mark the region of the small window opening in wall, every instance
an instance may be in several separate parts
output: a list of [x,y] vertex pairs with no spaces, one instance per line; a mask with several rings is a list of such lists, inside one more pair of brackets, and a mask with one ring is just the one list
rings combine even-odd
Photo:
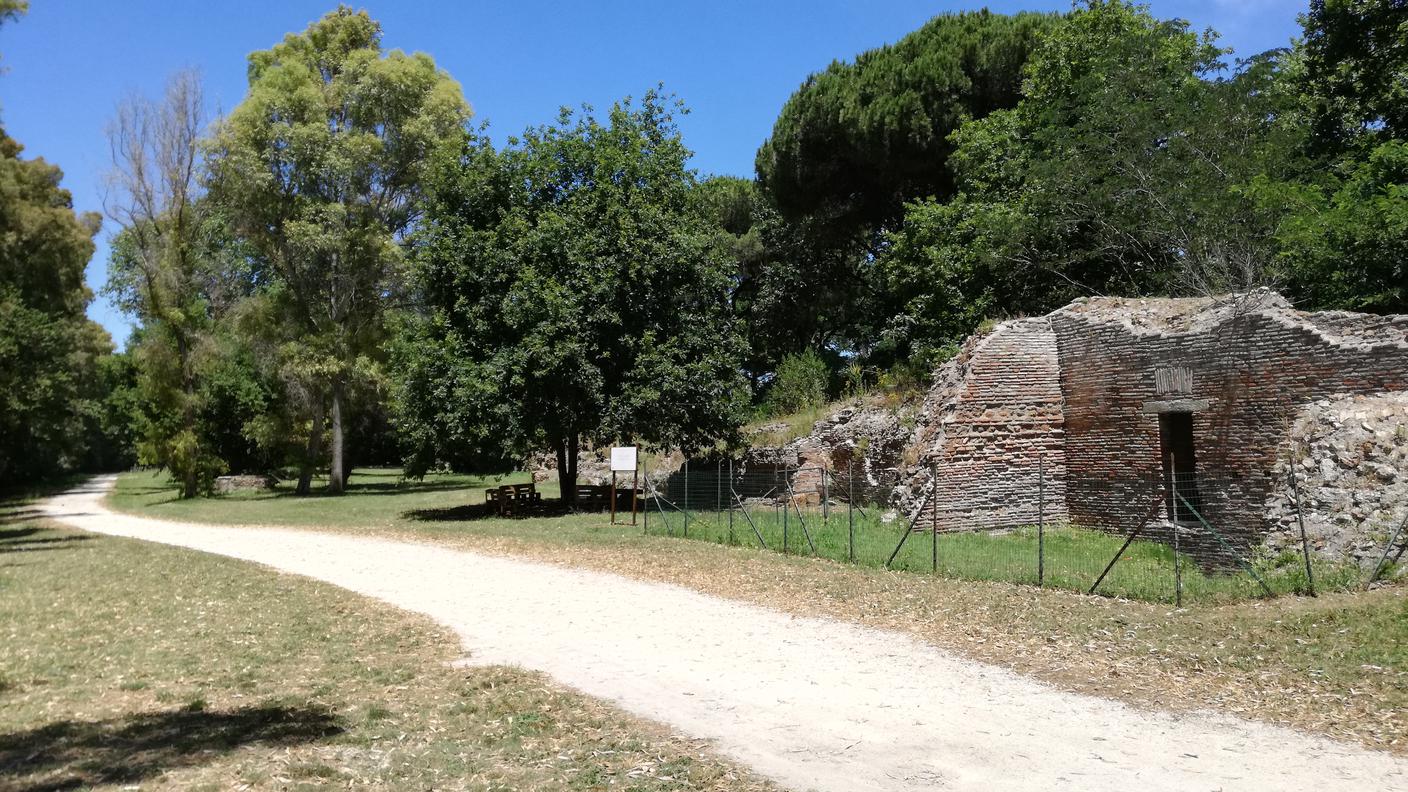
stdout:
[[1197,479],[1197,465],[1193,429],[1193,413],[1177,412],[1160,414],[1160,439],[1164,482],[1167,495],[1168,514],[1170,519],[1180,523],[1197,523],[1198,519],[1193,510],[1201,512],[1202,506]]

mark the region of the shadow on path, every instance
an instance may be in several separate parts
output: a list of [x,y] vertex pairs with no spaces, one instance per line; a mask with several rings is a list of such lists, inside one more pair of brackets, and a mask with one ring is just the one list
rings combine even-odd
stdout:
[[0,735],[0,788],[9,792],[54,792],[105,784],[131,784],[175,768],[195,766],[248,744],[285,747],[318,740],[342,733],[332,712],[320,707],[254,706],[215,712],[186,709],[136,715],[104,721],[62,721],[29,731]]

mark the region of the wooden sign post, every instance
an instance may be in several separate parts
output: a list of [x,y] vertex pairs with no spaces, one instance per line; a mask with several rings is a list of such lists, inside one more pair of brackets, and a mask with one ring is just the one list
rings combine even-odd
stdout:
[[629,471],[633,474],[633,482],[631,510],[632,515],[631,526],[636,524],[638,477],[639,472],[637,457],[637,448],[633,446],[627,447],[612,447],[611,452],[611,469],[612,475],[610,504],[611,524],[616,524],[616,507],[617,473]]

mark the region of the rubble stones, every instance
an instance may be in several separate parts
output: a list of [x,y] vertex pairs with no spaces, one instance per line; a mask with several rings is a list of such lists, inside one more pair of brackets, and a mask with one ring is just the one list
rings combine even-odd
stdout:
[[218,494],[228,494],[241,491],[260,491],[274,489],[275,481],[272,477],[263,475],[231,475],[217,477],[214,482],[214,491]]
[[[1353,562],[1368,568],[1381,559],[1386,542],[1408,514],[1408,478],[1399,473],[1408,470],[1408,392],[1366,396],[1347,396],[1318,400],[1304,407],[1296,418],[1272,475],[1283,484],[1272,492],[1264,505],[1270,526],[1264,542],[1271,551],[1300,551],[1300,536],[1289,472],[1291,454],[1299,456],[1298,481],[1307,536],[1312,551],[1329,560]],[[1353,448],[1364,462],[1358,466],[1304,464],[1309,460],[1330,458],[1339,449]]]

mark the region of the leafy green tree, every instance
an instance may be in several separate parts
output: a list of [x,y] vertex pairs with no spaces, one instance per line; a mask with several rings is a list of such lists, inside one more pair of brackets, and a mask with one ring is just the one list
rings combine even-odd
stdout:
[[1212,34],[1194,34],[1183,21],[1157,21],[1145,8],[1118,0],[1092,0],[1044,35],[1029,64],[1020,104],[966,124],[951,137],[956,148],[950,159],[961,189],[951,202],[921,201],[910,205],[904,227],[894,232],[882,266],[894,289],[917,285],[889,331],[888,342],[914,351],[940,348],[967,333],[986,315],[1050,310],[1073,297],[1096,293],[1210,293],[1274,282],[1273,218],[1245,195],[1246,186],[1259,174],[1289,171],[1295,166],[1295,130],[1284,118],[1294,105],[1286,91],[1281,55],[1273,53],[1248,60],[1228,77]]
[[929,196],[943,199],[952,194],[954,182],[948,159],[954,147],[948,136],[964,122],[1017,104],[1023,67],[1039,33],[1055,22],[1051,15],[1028,13],[1006,16],[985,11],[940,15],[894,44],[860,54],[853,63],[834,62],[827,70],[810,76],[784,106],[771,135],[757,153],[757,173],[763,189],[788,219],[819,215],[845,237],[861,229],[884,229],[900,219],[904,201]]
[[765,208],[760,215],[761,265],[744,292],[750,318],[750,367],[765,375],[786,355],[807,349],[842,348],[884,366],[889,349],[876,344],[887,318],[895,313],[909,289],[895,293],[873,264],[889,242],[883,234],[900,226],[906,202],[930,197],[946,201],[955,190],[951,134],[964,123],[1018,103],[1023,66],[1042,32],[1058,22],[1059,16],[1028,13],[1006,16],[985,11],[942,15],[892,45],[859,54],[852,63],[835,62],[825,71],[811,75],[787,102],[755,161]]
[[402,238],[418,220],[427,165],[437,150],[457,141],[470,112],[458,85],[426,55],[382,50],[380,26],[366,14],[343,6],[272,48],[249,56],[249,94],[218,128],[208,153],[211,194],[240,236],[267,265],[291,325],[283,328],[287,365],[302,372],[303,382],[314,385],[312,442],[321,436],[323,392],[330,404],[331,440],[330,492],[341,493],[346,481],[345,418],[352,381],[372,366],[384,339],[384,312],[401,288],[403,265]]
[[417,263],[426,314],[409,320],[395,351],[400,428],[413,444],[408,469],[421,473],[439,460],[459,467],[500,464],[539,448],[555,452],[565,499],[573,500],[579,445],[634,442],[693,450],[734,438],[748,394],[739,374],[740,339],[726,300],[733,266],[714,219],[702,209],[670,102],[652,90],[639,101],[616,103],[604,120],[564,110],[556,123],[531,130],[499,152],[474,135],[436,178]]
[[96,348],[98,355],[93,360],[93,376],[86,378],[83,414],[84,456],[79,466],[86,471],[114,471],[130,469],[137,461],[136,448],[140,438],[141,408],[137,368],[130,352],[112,353],[110,343]]
[[1300,46],[1304,66],[1299,85],[1306,99],[1315,141],[1320,151],[1337,152],[1366,140],[1370,146],[1391,139],[1408,139],[1408,4],[1401,0],[1312,0],[1308,11],[1301,19],[1305,34]]
[[0,130],[0,484],[31,480],[75,466],[82,455],[83,432],[77,431],[82,417],[85,379],[91,374],[91,361],[112,347],[104,333],[84,317],[91,294],[82,280],[100,220],[93,214],[76,215],[69,192],[60,187],[62,171],[40,159],[21,159],[22,146]]
[[1408,312],[1408,128],[1408,5],[1402,0],[1317,0],[1301,19],[1305,32],[1289,69],[1300,116],[1311,131],[1302,148],[1308,158],[1305,166],[1288,174],[1270,172],[1257,177],[1248,192],[1262,209],[1277,217],[1276,239],[1290,294],[1307,307],[1402,313]]
[[1300,181],[1258,180],[1249,192],[1263,206],[1275,210],[1282,216],[1276,234],[1291,296],[1307,307],[1388,313],[1408,313],[1408,142],[1392,139],[1373,148],[1363,160],[1352,156],[1317,178]]
[[204,287],[217,269],[207,242],[211,225],[209,202],[202,199],[197,181],[200,138],[206,125],[203,94],[198,76],[190,70],[173,74],[160,102],[137,96],[121,104],[108,130],[113,163],[105,210],[121,229],[111,247],[107,289],[117,305],[143,323],[140,379],[146,405],[170,410],[169,414],[148,414],[140,447],[142,463],[164,466],[181,485],[184,498],[210,489],[214,477],[227,467],[225,461],[201,441],[199,383],[196,367],[199,348],[212,323],[212,307]]

